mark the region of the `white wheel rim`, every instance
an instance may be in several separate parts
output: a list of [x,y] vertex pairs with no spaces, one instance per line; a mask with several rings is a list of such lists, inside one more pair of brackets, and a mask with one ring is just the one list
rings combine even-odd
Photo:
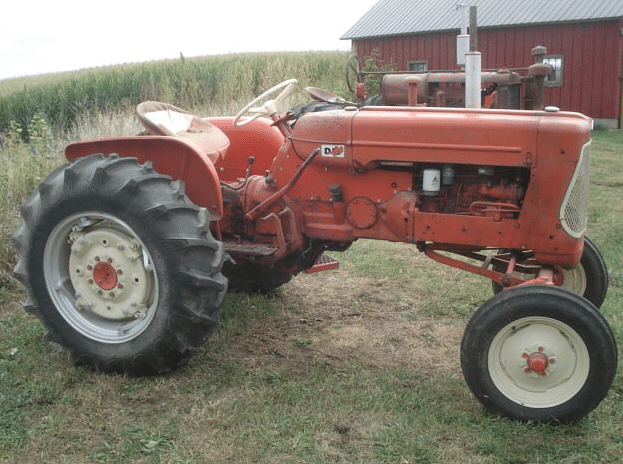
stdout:
[[86,212],[66,217],[53,229],[45,246],[43,268],[46,288],[58,312],[71,327],[91,340],[111,344],[122,343],[133,339],[147,329],[154,317],[158,301],[158,281],[152,257],[134,231],[124,222],[111,215],[95,212]]
[[[544,317],[527,317],[512,322],[499,331],[491,343],[488,356],[488,367],[491,378],[497,389],[510,400],[520,405],[532,408],[546,408],[558,406],[572,399],[583,387],[588,377],[590,368],[590,357],[585,343],[575,330],[558,320]],[[534,364],[537,370],[531,370],[528,361],[533,354],[538,363]]]
[[567,270],[563,269],[559,269],[563,277],[563,281],[560,287],[571,291],[575,293],[580,295],[584,295],[587,287],[587,279],[585,270],[583,265],[579,263],[577,266],[572,269]]

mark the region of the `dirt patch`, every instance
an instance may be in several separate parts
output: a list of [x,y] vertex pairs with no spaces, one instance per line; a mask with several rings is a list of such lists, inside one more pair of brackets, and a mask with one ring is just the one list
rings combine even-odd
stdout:
[[278,305],[277,313],[245,337],[230,344],[235,356],[251,367],[273,370],[296,370],[321,362],[336,366],[353,362],[370,367],[415,367],[427,376],[449,375],[460,376],[459,348],[466,321],[458,318],[433,318],[420,315],[417,293],[409,290],[410,279],[375,279],[353,276],[340,270],[316,274],[296,276],[275,298]]
[[23,308],[21,304],[17,302],[10,301],[6,303],[0,304],[0,319],[7,319],[10,317],[23,312]]

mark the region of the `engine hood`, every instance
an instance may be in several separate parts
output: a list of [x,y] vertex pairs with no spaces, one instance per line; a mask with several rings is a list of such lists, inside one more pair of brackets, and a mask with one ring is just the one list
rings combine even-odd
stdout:
[[353,121],[358,113],[357,109],[325,111],[303,115],[297,122],[290,137],[297,156],[302,160],[306,159],[310,153],[317,149],[321,151],[315,162],[322,164],[335,164],[342,165],[346,163],[350,165],[352,161],[352,145]]
[[[297,155],[304,160],[313,150],[320,149],[319,163],[330,164],[346,164],[354,169],[371,168],[381,163],[451,163],[487,165],[535,167],[538,162],[537,153],[551,157],[549,150],[544,151],[544,132],[555,134],[578,134],[578,139],[573,145],[582,144],[590,133],[590,119],[580,114],[560,112],[555,114],[544,112],[512,110],[485,110],[452,108],[375,107],[364,107],[307,114],[299,119],[293,131],[291,138]],[[566,161],[575,162],[579,150],[566,150]],[[556,153],[562,148],[557,146]]]

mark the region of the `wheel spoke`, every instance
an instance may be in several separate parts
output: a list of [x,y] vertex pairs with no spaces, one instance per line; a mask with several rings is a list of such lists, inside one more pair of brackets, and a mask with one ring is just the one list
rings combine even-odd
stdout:
[[70,299],[73,295],[71,284],[71,281],[68,276],[58,276],[58,280],[54,283],[51,284],[51,288],[60,295]]

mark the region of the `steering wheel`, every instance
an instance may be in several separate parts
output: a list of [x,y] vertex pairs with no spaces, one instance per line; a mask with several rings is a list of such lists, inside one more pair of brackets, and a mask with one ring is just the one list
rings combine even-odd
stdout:
[[[233,124],[237,127],[243,126],[263,116],[272,116],[278,112],[277,104],[290,94],[294,89],[298,81],[295,79],[289,79],[267,90],[249,103],[234,117]],[[268,99],[268,97],[281,90],[281,92],[273,99]],[[251,116],[243,120],[240,118],[248,112]],[[253,106],[260,104],[257,108]]]
[[351,54],[348,58],[346,64],[345,71],[346,83],[348,88],[352,93],[356,93],[357,84],[363,82],[363,75],[360,63],[357,54]]

